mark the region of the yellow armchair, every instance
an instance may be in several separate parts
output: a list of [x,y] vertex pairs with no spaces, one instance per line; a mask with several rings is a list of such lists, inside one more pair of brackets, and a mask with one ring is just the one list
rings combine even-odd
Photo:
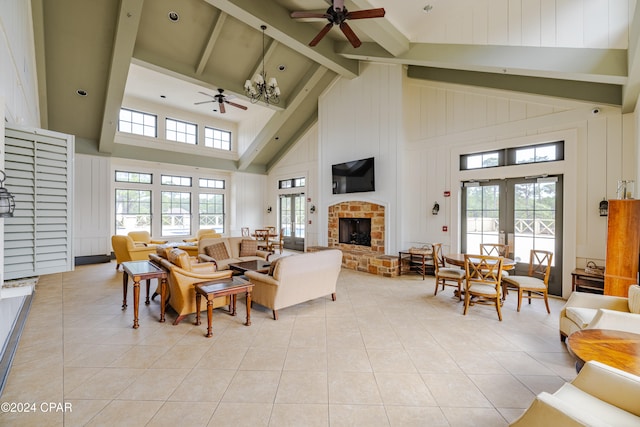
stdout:
[[[232,270],[216,271],[215,263],[198,263],[197,260],[189,256],[184,250],[178,249],[173,249],[165,253],[167,258],[155,253],[150,255],[151,261],[165,268],[169,273],[168,283],[169,285],[169,296],[168,303],[177,312],[177,317],[173,324],[177,325],[184,317],[197,311],[196,306],[194,284],[220,279],[230,278],[232,275]],[[230,299],[228,296],[214,299],[213,304],[214,308],[225,306],[230,304]],[[206,304],[201,309],[206,312],[207,309]]]
[[218,238],[222,236],[222,235],[216,232],[215,230],[211,229],[201,229],[196,232],[196,237],[183,239],[184,242],[198,242],[200,239],[205,237],[210,238]]
[[161,244],[167,243],[167,240],[162,240],[152,239],[148,231],[132,231],[127,234],[134,240],[134,244],[145,246]]
[[113,249],[116,259],[116,269],[117,271],[123,262],[145,260],[149,260],[149,255],[155,251],[155,247],[136,246],[133,239],[129,236],[117,235],[113,235],[111,239]]

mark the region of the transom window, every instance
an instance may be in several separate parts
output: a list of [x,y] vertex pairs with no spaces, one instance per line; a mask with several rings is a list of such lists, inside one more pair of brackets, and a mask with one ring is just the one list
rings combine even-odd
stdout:
[[460,156],[460,170],[467,170],[505,166],[523,164],[537,163],[564,160],[564,141],[559,141],[555,142],[519,147],[509,148],[488,152],[465,154]]
[[116,182],[142,183],[147,184],[152,184],[152,175],[147,173],[143,173],[120,171],[116,171],[115,178]]
[[182,121],[166,118],[166,139],[173,141],[191,144],[195,145],[197,142],[197,125]]
[[199,181],[199,186],[203,188],[222,189],[226,188],[225,187],[225,182],[224,180],[212,179],[200,178]]
[[190,177],[177,176],[167,175],[161,175],[161,184],[164,185],[183,186],[188,187],[192,187],[192,178]]
[[306,179],[303,177],[301,178],[296,178],[284,180],[280,180],[279,183],[279,189],[295,188],[300,187],[305,187],[306,183]]
[[207,147],[225,150],[231,150],[231,132],[226,131],[209,127],[205,127],[205,146]]
[[118,125],[118,130],[121,132],[129,133],[151,137],[157,137],[157,117],[154,115],[128,109],[121,108],[120,111]]

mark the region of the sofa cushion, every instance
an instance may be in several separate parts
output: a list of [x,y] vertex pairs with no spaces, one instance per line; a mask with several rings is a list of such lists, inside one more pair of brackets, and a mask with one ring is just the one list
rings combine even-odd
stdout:
[[168,255],[168,261],[174,264],[178,267],[182,269],[190,271],[191,269],[191,261],[188,253],[183,250],[179,249],[172,249]]
[[165,259],[168,259],[168,255],[169,253],[173,248],[172,246],[168,245],[159,245],[157,246],[156,247],[156,251],[157,255]]
[[628,302],[629,312],[637,314],[640,314],[640,286],[636,284],[629,287],[628,294]]
[[597,309],[590,308],[572,307],[566,307],[566,317],[568,318],[578,325],[581,329],[586,328],[593,319],[597,312]]
[[258,248],[257,245],[258,242],[255,240],[247,239],[243,239],[241,242],[240,248],[240,252],[239,257],[255,256]]
[[222,260],[229,259],[230,257],[224,242],[220,242],[215,244],[211,245],[205,247],[205,254],[216,260]]

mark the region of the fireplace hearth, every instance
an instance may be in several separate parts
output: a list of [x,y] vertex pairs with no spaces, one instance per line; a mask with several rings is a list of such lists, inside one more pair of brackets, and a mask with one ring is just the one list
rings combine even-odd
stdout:
[[371,247],[371,218],[339,218],[339,242],[341,243]]

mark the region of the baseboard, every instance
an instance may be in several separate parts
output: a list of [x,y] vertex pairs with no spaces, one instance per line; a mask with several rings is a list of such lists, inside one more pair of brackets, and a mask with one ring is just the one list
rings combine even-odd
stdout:
[[85,265],[103,263],[107,263],[111,261],[112,257],[108,255],[95,255],[91,256],[85,256],[75,257],[75,265]]
[[32,293],[25,297],[23,304],[12,328],[11,334],[8,338],[0,359],[0,396],[2,395],[10,370],[20,338],[30,310],[34,294]]

